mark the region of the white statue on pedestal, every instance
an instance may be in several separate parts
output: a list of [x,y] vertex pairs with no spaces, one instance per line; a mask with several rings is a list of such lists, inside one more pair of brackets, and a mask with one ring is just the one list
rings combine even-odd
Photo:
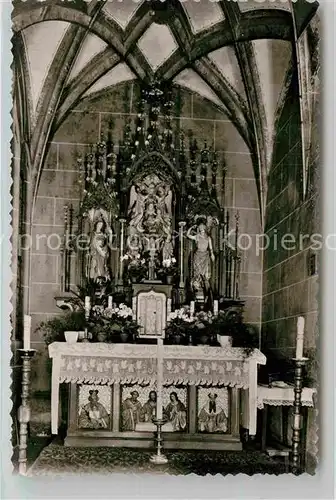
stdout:
[[99,278],[110,279],[110,250],[113,236],[113,232],[108,222],[108,217],[105,211],[98,209],[90,211],[89,216],[93,229],[90,235],[90,240],[89,247],[86,259],[86,274],[87,278],[97,281]]

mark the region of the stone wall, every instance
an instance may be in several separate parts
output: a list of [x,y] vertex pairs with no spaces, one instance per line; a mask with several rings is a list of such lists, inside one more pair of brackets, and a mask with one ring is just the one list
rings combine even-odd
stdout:
[[[116,145],[121,138],[126,118],[136,113],[137,86],[130,82],[120,85],[111,90],[84,99],[55,133],[49,145],[49,150],[40,182],[34,215],[34,244],[32,256],[31,312],[33,332],[40,322],[56,314],[62,314],[56,306],[54,297],[60,294],[60,270],[61,258],[56,244],[63,231],[63,210],[65,204],[72,203],[76,211],[78,207],[80,190],[78,182],[77,157],[89,150],[89,145],[98,141],[102,134],[106,137],[111,119],[113,124],[113,137]],[[256,186],[253,173],[251,158],[246,146],[233,125],[217,107],[197,94],[183,89],[181,99],[182,103],[180,125],[187,137],[191,129],[201,148],[203,139],[210,145],[214,144],[217,151],[224,152],[227,170],[226,182],[225,205],[230,208],[232,220],[238,209],[240,216],[240,230],[253,236],[260,232],[260,219]],[[261,257],[246,251],[242,261],[241,296],[246,302],[246,321],[255,324],[259,329],[261,317]],[[46,367],[46,353],[41,333],[33,333],[33,346],[41,353],[36,357],[33,378],[33,390],[48,390],[50,383],[50,376]],[[37,242],[37,235],[46,235]]]
[[[306,195],[303,194],[302,159],[299,102],[297,89],[294,84],[290,88],[284,108],[278,123],[272,169],[269,175],[266,217],[266,234],[271,238],[271,247],[264,252],[262,325],[261,346],[263,351],[267,356],[271,371],[281,366],[289,366],[291,358],[295,356],[297,325],[297,317],[301,315],[305,317],[304,355],[309,358],[305,378],[305,384],[312,387],[318,387],[318,358],[317,354],[319,329],[318,320],[318,252],[315,241],[322,242],[321,238],[313,236],[321,233],[319,217],[319,138],[318,130],[319,114],[319,95],[315,95],[315,102],[313,110],[313,122],[311,151],[308,169]],[[307,470],[313,471],[316,465],[317,455],[317,415],[315,409],[309,409],[308,414],[306,452]],[[279,408],[271,411],[269,416],[274,436],[280,437],[281,417]],[[281,245],[281,239],[286,234],[291,236],[287,237],[287,249]],[[291,420],[289,418],[289,428],[284,430],[290,439],[292,435]],[[276,235],[277,247],[272,245]]]
[[[303,193],[302,155],[299,104],[297,90],[294,84],[290,88],[283,111],[278,123],[272,168],[269,175],[268,186],[268,196],[266,212],[266,233],[270,239],[270,247],[264,252],[263,287],[262,339],[262,348],[289,359],[295,354],[297,323],[297,316],[302,315],[306,318],[304,352],[314,360],[315,356],[318,308],[317,299],[318,283],[316,262],[316,272],[312,269],[314,257],[318,260],[318,254],[312,236],[319,232],[318,209],[319,205],[318,196],[318,143],[317,118],[314,123],[306,194]],[[315,378],[315,368],[310,364],[310,375]]]

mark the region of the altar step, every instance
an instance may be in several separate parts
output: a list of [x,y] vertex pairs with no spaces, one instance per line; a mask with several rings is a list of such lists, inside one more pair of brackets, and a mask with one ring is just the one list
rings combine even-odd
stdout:
[[[131,448],[154,449],[155,437],[154,433],[150,432],[118,432],[102,431],[80,431],[68,432],[64,442],[64,446],[81,447],[112,447]],[[165,449],[178,450],[223,450],[240,451],[243,449],[239,436],[212,434],[202,434],[198,433],[192,434],[177,433],[163,433],[163,445]]]

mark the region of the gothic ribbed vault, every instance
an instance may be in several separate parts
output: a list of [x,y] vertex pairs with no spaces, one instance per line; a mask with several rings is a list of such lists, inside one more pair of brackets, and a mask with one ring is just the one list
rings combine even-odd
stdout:
[[[49,0],[24,2],[16,0],[13,11],[13,46],[15,78],[14,95],[19,119],[13,123],[22,123],[21,130],[14,132],[25,146],[27,154],[26,168],[33,187],[32,203],[37,190],[48,143],[58,128],[78,103],[87,95],[103,91],[125,80],[137,79],[149,82],[155,78],[173,81],[196,92],[210,100],[224,111],[235,126],[251,152],[259,197],[261,214],[265,203],[267,186],[267,174],[272,156],[274,128],[293,69],[293,23],[289,2],[277,1],[257,3],[252,0],[241,3],[222,1],[215,2],[143,1],[124,0],[120,2],[94,0],[87,2],[78,0],[71,2]],[[301,33],[318,8],[315,3],[304,6],[297,17],[297,32]]]

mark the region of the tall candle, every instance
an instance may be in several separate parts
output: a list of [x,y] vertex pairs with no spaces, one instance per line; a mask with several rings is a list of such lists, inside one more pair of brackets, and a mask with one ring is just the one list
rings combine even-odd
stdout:
[[31,327],[31,316],[27,315],[24,315],[24,326],[23,345],[23,349],[25,350],[29,350],[30,348]]
[[85,298],[85,316],[88,321],[90,315],[90,311],[91,303],[90,298],[91,297],[87,296]]
[[214,314],[215,316],[218,315],[218,306],[219,308],[218,304],[218,300],[214,300]]
[[108,308],[111,309],[112,309],[113,303],[113,298],[112,296],[108,296]]
[[161,338],[157,339],[157,413],[156,418],[158,419],[162,419],[162,406],[163,374],[163,340],[164,339]]
[[304,317],[300,316],[297,321],[297,327],[296,348],[296,358],[300,360],[303,356],[303,352],[304,332],[304,327],[305,321]]
[[191,301],[190,306],[190,314],[193,315],[194,315],[195,311],[195,301]]

